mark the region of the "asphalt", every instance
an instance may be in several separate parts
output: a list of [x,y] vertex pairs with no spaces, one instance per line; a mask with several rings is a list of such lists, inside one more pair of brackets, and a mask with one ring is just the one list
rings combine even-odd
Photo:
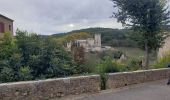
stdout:
[[111,90],[113,91],[106,91],[98,94],[92,95],[88,95],[84,97],[77,99],[78,100],[170,100],[170,86],[166,85],[167,80],[163,80],[161,81],[151,82],[137,85],[125,87],[126,88]]

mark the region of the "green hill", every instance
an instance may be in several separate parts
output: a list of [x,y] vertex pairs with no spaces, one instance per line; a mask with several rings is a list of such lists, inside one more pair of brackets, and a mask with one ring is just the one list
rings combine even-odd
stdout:
[[51,35],[57,38],[59,38],[65,36],[69,34],[78,33],[84,32],[89,33],[92,38],[95,35],[93,34],[99,33],[101,34],[102,42],[103,45],[109,45],[115,47],[136,47],[136,46],[135,42],[131,40],[128,37],[128,33],[131,31],[127,29],[119,29],[103,28],[86,28],[88,29],[75,30],[67,33],[63,33]]

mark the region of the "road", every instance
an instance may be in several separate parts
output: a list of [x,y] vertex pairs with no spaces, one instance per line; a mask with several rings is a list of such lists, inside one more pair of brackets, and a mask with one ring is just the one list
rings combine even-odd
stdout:
[[147,83],[142,84],[128,87],[120,89],[114,90],[109,92],[105,92],[98,94],[96,94],[92,96],[87,96],[83,98],[79,99],[80,100],[170,100],[170,86],[167,86],[166,83],[167,80],[162,80],[164,81],[159,81]]

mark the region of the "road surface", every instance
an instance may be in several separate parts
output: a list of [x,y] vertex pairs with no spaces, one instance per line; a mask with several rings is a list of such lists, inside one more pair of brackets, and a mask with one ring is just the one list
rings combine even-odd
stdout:
[[162,80],[164,81],[159,81],[147,83],[142,84],[128,87],[120,89],[102,93],[91,96],[87,96],[83,98],[77,100],[170,100],[170,86],[167,86],[166,83],[167,80]]

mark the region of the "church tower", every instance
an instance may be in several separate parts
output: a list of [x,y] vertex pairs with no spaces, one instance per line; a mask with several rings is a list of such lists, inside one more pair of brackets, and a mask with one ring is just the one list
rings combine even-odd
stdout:
[[101,47],[101,34],[95,34],[95,46]]

